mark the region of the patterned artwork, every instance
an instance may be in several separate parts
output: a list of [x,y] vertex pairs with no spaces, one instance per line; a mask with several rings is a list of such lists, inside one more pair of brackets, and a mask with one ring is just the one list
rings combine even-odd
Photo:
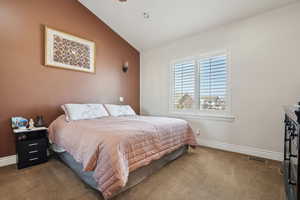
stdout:
[[75,36],[46,27],[45,44],[46,49],[45,56],[46,66],[50,66],[81,71],[90,72],[94,72],[94,58],[95,44],[92,42]]
[[75,66],[82,67],[88,69],[90,65],[89,56],[90,58],[90,51],[89,46],[80,43],[65,39],[57,35],[54,35],[54,61],[57,62]]

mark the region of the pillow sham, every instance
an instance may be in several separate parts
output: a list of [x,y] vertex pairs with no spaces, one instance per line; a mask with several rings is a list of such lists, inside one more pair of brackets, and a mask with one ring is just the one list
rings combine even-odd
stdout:
[[128,105],[119,105],[109,104],[105,104],[105,106],[108,112],[111,116],[116,116],[114,117],[121,116],[132,115],[136,115],[135,111]]
[[109,116],[109,115],[106,110],[102,104],[65,104],[61,106],[65,113],[66,119],[68,121],[82,120],[93,119]]

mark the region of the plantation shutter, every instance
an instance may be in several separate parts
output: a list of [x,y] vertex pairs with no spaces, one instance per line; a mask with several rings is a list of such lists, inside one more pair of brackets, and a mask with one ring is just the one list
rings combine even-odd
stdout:
[[226,110],[227,80],[227,55],[220,55],[198,60],[199,70],[199,87],[200,109],[203,110]]
[[174,109],[181,110],[187,109],[191,109],[193,106],[195,95],[195,73],[196,75],[195,62],[193,61],[188,61],[186,62],[178,63],[173,66],[173,98],[173,103]]

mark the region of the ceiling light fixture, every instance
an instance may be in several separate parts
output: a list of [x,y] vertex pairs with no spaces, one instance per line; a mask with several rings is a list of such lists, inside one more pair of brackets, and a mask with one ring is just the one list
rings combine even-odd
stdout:
[[121,3],[126,2],[127,2],[127,0],[119,0],[119,2],[123,2]]
[[143,15],[144,19],[149,19],[150,18],[150,14],[147,12],[143,12]]

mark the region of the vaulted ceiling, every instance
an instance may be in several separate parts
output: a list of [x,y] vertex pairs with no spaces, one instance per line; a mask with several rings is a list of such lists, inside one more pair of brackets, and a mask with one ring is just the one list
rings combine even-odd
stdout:
[[145,50],[168,43],[174,40],[186,37],[216,26],[221,25],[245,18],[298,1],[299,0],[127,0],[127,2],[120,2],[117,0],[78,0],[128,42],[140,51]]

